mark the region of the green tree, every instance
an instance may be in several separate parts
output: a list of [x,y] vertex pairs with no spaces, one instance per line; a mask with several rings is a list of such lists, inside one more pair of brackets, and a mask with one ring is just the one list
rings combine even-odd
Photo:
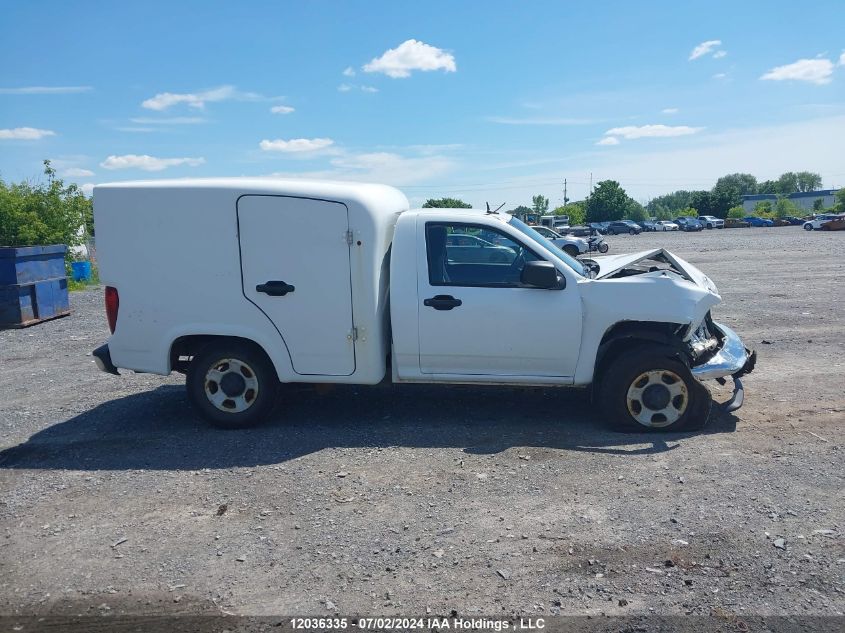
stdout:
[[619,220],[623,218],[628,205],[629,198],[624,190],[617,181],[607,180],[597,183],[596,187],[586,201],[586,221],[591,222],[597,222]]
[[646,220],[648,216],[645,209],[641,204],[630,198],[629,197],[625,212],[625,216],[626,218],[637,222]]
[[835,196],[837,201],[834,207],[837,213],[845,213],[845,186],[837,191]]
[[586,220],[585,204],[582,202],[576,202],[574,203],[570,203],[566,206],[560,206],[554,209],[553,213],[556,215],[569,215],[569,222],[571,226],[583,225]]
[[532,209],[535,214],[541,216],[547,213],[549,206],[549,199],[541,195],[536,195],[532,197]]
[[798,206],[786,197],[782,195],[779,195],[773,209],[774,216],[778,218],[783,218],[787,216],[795,216],[801,214]]
[[509,214],[513,215],[518,218],[524,220],[534,213],[531,208],[527,207],[523,205],[521,205],[508,212]]
[[757,193],[762,194],[776,194],[780,193],[780,185],[778,181],[766,180],[759,184]]
[[711,197],[711,193],[707,191],[702,190],[693,192],[690,206],[697,210],[698,214],[703,215],[715,215],[712,208]]
[[772,205],[771,201],[766,200],[758,202],[755,206],[754,213],[755,215],[772,214]]
[[62,244],[73,246],[83,242],[85,225],[92,217],[92,203],[75,184],[66,185],[58,178],[49,160],[44,160],[44,174],[47,180],[34,184],[26,182],[8,184],[0,179],[0,244],[15,246]]
[[792,172],[786,172],[779,177],[777,182],[778,184],[778,189],[777,194],[785,195],[799,191],[798,187],[799,187],[798,177],[796,173]]
[[728,210],[727,218],[731,218],[740,219],[746,216],[746,212],[742,206],[735,206]]
[[[646,207],[649,212],[660,219],[670,219],[672,217],[676,217],[678,211],[691,205],[693,191],[679,190],[674,192],[653,198]],[[659,215],[667,216],[663,218]]]
[[816,198],[818,199],[814,200],[813,206],[813,210],[817,212],[823,211],[824,207],[824,200],[821,198]]
[[[700,215],[698,210],[692,207],[688,207],[679,211],[676,217],[697,217]],[[706,215],[708,214],[703,214]]]
[[758,186],[756,177],[751,174],[743,173],[734,173],[719,178],[714,186],[714,190],[721,189],[735,189],[740,196],[757,194]]
[[422,208],[472,208],[472,205],[458,199],[446,197],[445,198],[435,199],[428,199],[422,206]]
[[795,174],[797,185],[797,190],[801,192],[811,192],[822,188],[822,178],[820,174],[806,171],[802,171]]

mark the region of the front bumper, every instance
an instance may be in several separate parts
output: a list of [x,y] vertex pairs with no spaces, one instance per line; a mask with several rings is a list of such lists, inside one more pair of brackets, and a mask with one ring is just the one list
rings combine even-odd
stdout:
[[102,371],[116,375],[120,375],[117,369],[114,365],[111,359],[108,344],[104,344],[93,351],[92,354],[94,357],[97,367]]
[[723,324],[716,323],[712,324],[723,334],[723,346],[709,361],[691,368],[693,375],[700,380],[715,379],[721,384],[725,384],[727,375],[732,378],[734,385],[734,390],[730,399],[722,405],[723,409],[728,412],[734,411],[740,408],[744,401],[744,389],[740,378],[754,370],[756,362],[756,352],[745,347],[738,335],[732,330]]

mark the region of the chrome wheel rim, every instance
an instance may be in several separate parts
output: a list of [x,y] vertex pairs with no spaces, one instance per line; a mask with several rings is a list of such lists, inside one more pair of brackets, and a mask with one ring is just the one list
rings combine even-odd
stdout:
[[254,370],[246,363],[238,359],[230,358],[224,358],[219,360],[210,367],[205,376],[204,383],[205,394],[210,403],[219,410],[228,413],[240,413],[251,407],[256,401],[259,391],[259,384]]
[[689,394],[685,382],[677,373],[669,370],[658,369],[644,372],[634,379],[628,389],[626,396],[626,402],[629,413],[635,421],[646,428],[662,428],[677,422],[685,412],[689,403]]

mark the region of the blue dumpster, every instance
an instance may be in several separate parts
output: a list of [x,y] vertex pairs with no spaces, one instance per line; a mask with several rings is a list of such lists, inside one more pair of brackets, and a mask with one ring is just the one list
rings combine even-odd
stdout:
[[72,277],[74,281],[90,281],[91,277],[91,263],[88,261],[71,262],[71,267]]
[[0,328],[26,327],[44,320],[67,315],[70,311],[64,258],[68,247],[64,245],[51,245],[49,246],[15,247],[0,247]]

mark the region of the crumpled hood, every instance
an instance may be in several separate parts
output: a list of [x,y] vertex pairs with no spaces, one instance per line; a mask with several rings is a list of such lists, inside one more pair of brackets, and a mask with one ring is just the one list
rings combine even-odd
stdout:
[[595,278],[600,279],[604,278],[626,267],[641,261],[662,255],[666,260],[680,274],[690,281],[714,294],[718,295],[718,291],[714,283],[701,271],[696,267],[666,250],[659,248],[635,253],[603,256],[591,257],[590,259],[599,265],[599,272]]

